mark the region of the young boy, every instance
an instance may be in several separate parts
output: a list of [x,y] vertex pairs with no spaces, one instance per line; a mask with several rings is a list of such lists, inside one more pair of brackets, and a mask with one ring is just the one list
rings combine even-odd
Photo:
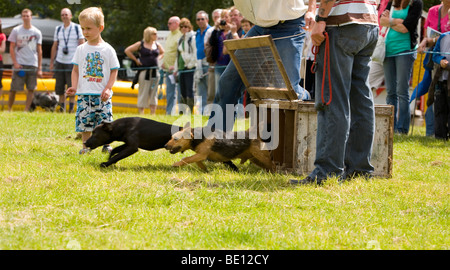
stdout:
[[254,25],[253,23],[248,20],[244,18],[241,21],[241,26],[243,30],[244,34],[243,32],[244,35],[247,34]]
[[[435,63],[440,65],[440,69],[436,73],[438,83],[436,83],[434,90],[434,103],[435,125],[435,138],[439,139],[448,140],[450,136],[450,82],[448,81],[450,65],[449,66],[448,55],[434,54],[432,58]],[[450,32],[446,32],[439,37],[434,48],[434,52],[438,53],[439,52],[446,53],[450,52]]]
[[[90,137],[94,128],[103,122],[113,122],[111,97],[112,97],[112,88],[117,76],[120,65],[115,50],[101,38],[101,33],[104,29],[104,16],[101,8],[91,7],[82,11],[79,16],[79,20],[82,30],[87,42],[77,47],[73,60],[72,81],[72,87],[68,88],[66,92],[68,96],[78,95],[76,118],[76,131],[82,133],[83,149],[78,153],[83,154],[90,151],[85,145],[85,141]],[[103,151],[111,152],[111,147],[105,144]]]

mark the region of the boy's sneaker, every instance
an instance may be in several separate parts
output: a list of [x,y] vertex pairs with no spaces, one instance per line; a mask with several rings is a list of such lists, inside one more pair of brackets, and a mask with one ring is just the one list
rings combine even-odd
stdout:
[[112,147],[109,145],[104,145],[102,149],[103,154],[104,153],[108,153],[109,155],[112,151]]
[[80,150],[79,153],[80,155],[88,153],[91,151],[89,148],[84,148]]

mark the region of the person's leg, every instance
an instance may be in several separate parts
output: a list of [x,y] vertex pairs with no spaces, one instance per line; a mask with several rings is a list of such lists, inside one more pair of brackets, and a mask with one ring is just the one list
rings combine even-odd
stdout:
[[[363,175],[369,177],[373,172],[374,168],[370,163],[372,152],[372,148],[375,131],[375,115],[373,95],[368,79],[370,71],[371,56],[375,48],[376,42],[371,42],[365,48],[355,55],[352,71],[352,85],[350,93],[350,106],[351,110],[350,117],[351,118],[349,136],[347,142],[345,157],[345,169],[346,177],[350,177],[353,175]],[[371,34],[375,38],[378,31],[374,28],[368,28],[372,30],[368,32],[369,39]]]
[[19,76],[19,72],[18,71],[14,71],[12,77],[11,83],[8,100],[8,109],[11,113],[15,100],[17,90],[18,91],[23,91],[24,89],[25,84],[25,80],[24,76]]
[[[292,86],[299,97],[299,99],[310,99],[309,93],[306,93],[304,89],[300,85],[301,75],[301,61],[305,36],[305,31],[302,27],[305,25],[304,16],[295,20],[292,20],[281,23],[275,27],[268,28],[268,34],[270,34],[274,40],[276,47],[281,59]],[[290,37],[292,38],[285,38]]]
[[[330,44],[330,54],[332,90],[328,89],[328,75],[324,73],[323,68],[319,68],[316,73],[316,106],[319,110],[317,117],[316,151],[315,168],[305,180],[291,180],[291,184],[308,184],[316,181],[320,184],[329,177],[338,177],[343,174],[345,167],[345,156],[348,139],[351,145],[349,151],[367,159],[359,163],[368,164],[366,152],[370,152],[372,140],[371,132],[373,132],[373,110],[370,89],[367,84],[369,68],[365,66],[375,46],[378,32],[375,27],[364,25],[349,25],[344,27],[327,28]],[[355,128],[357,127],[356,120],[369,115],[364,122],[370,126],[365,128],[364,135],[361,139],[365,142],[355,143],[358,132]],[[320,67],[324,67],[324,60],[325,42],[319,47],[318,63]],[[323,90],[324,102],[332,101],[322,109],[320,105],[322,101],[322,76],[326,76],[325,86]],[[354,94],[358,94],[357,100],[349,97]],[[349,161],[356,167],[358,162]],[[361,69],[353,73],[355,67]],[[353,56],[361,54],[362,58]],[[356,109],[360,104],[363,108]],[[361,62],[355,64],[356,59]],[[355,84],[351,83],[355,79]],[[353,128],[351,132],[351,123]],[[338,65],[332,63],[340,63]]]
[[201,98],[201,102],[202,102],[201,106],[199,109],[201,114],[203,114],[205,106],[207,105],[208,87],[208,80],[209,82],[208,73],[208,66],[203,66],[202,71],[205,76],[204,76],[199,80],[198,85],[198,94]]
[[64,70],[64,65],[58,62],[55,62],[54,79],[55,77],[55,93],[59,98],[58,103],[60,107],[59,112],[64,112],[65,110],[65,95],[66,75]]
[[383,64],[385,80],[386,92],[387,93],[386,100],[386,104],[394,106],[394,130],[398,129],[397,128],[398,116],[397,118],[398,105],[397,82],[397,64],[396,57],[386,57]]
[[156,72],[152,75],[156,76],[151,78],[150,93],[150,99],[149,97],[150,103],[150,112],[152,115],[156,114],[156,111],[158,103],[158,84],[160,80],[160,73],[158,72]]
[[167,103],[166,108],[166,113],[167,115],[171,115],[173,107],[175,106],[176,98],[176,83],[171,81],[170,77],[168,77],[172,75],[167,75],[166,80],[165,78],[166,86],[166,99]]
[[407,55],[397,56],[398,60],[397,71],[397,83],[398,105],[398,113],[397,132],[404,134],[408,134],[410,126],[411,114],[409,98],[409,84],[412,72],[413,66],[416,56],[411,54]]
[[15,101],[16,91],[12,90],[10,90],[8,100],[8,109],[11,113],[13,105]]
[[435,123],[434,116],[433,105],[432,105],[428,107],[425,113],[426,134],[426,136],[434,136],[434,121]]
[[446,122],[447,118],[446,109],[446,98],[447,98],[443,89],[447,87],[447,85],[442,82],[439,82],[435,89],[435,94],[434,92],[435,98],[434,102],[435,124],[435,138],[441,139],[445,139],[447,134]]
[[30,109],[30,107],[34,97],[34,90],[28,90],[26,93],[26,102],[24,111],[28,112]]
[[138,93],[138,100],[137,105],[139,114],[144,114],[145,112],[145,108],[149,107],[150,87],[150,81],[146,79],[146,72],[145,70],[142,72],[140,72],[138,80],[139,84]]
[[216,84],[215,75],[214,77],[215,71],[214,66],[210,66],[208,70],[208,89],[207,104],[212,104],[214,101],[216,90]]
[[25,111],[29,111],[32,102],[34,97],[34,91],[37,87],[37,68],[30,66],[25,66],[26,69],[29,69],[29,71],[26,71],[25,79],[26,83],[27,92],[26,96],[26,100]]

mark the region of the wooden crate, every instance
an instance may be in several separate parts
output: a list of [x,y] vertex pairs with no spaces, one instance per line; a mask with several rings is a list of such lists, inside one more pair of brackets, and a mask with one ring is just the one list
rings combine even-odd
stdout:
[[[259,108],[263,106],[269,109],[276,106],[278,113],[278,119],[271,119],[269,111],[266,121],[270,123],[277,123],[279,128],[278,132],[279,140],[278,147],[272,151],[273,160],[279,172],[283,171],[303,175],[309,174],[314,168],[314,162],[316,151],[317,115],[313,102],[307,102],[299,100],[291,85],[273,41],[270,36],[261,36],[236,40],[225,41],[224,43],[255,105]],[[375,105],[376,127],[371,163],[375,167],[374,176],[388,178],[392,176],[394,110],[392,105]],[[255,51],[253,58],[245,55],[249,49]],[[266,62],[270,62],[269,68],[263,70],[259,67],[266,64]],[[266,50],[258,49],[263,46]],[[262,118],[258,115],[258,122]],[[269,77],[266,73],[271,73]],[[261,61],[262,57],[266,59]],[[257,53],[265,55],[257,55]]]

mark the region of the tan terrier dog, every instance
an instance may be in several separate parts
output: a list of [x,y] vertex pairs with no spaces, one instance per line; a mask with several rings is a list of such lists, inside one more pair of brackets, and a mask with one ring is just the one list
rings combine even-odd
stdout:
[[275,168],[270,155],[270,151],[266,150],[261,150],[262,142],[260,139],[249,139],[249,130],[245,131],[245,135],[244,139],[238,139],[237,132],[235,132],[233,139],[226,139],[224,133],[220,131],[216,131],[206,138],[203,134],[203,128],[191,128],[188,122],[182,130],[172,135],[172,139],[164,146],[172,154],[180,152],[182,153],[187,150],[194,150],[196,154],[184,158],[178,162],[174,163],[172,167],[178,167],[193,163],[196,163],[202,170],[207,171],[206,167],[202,162],[206,160],[217,162],[223,162],[231,167],[235,167],[230,161],[236,159],[241,159],[241,165],[248,160],[256,165],[269,171],[274,172]]

